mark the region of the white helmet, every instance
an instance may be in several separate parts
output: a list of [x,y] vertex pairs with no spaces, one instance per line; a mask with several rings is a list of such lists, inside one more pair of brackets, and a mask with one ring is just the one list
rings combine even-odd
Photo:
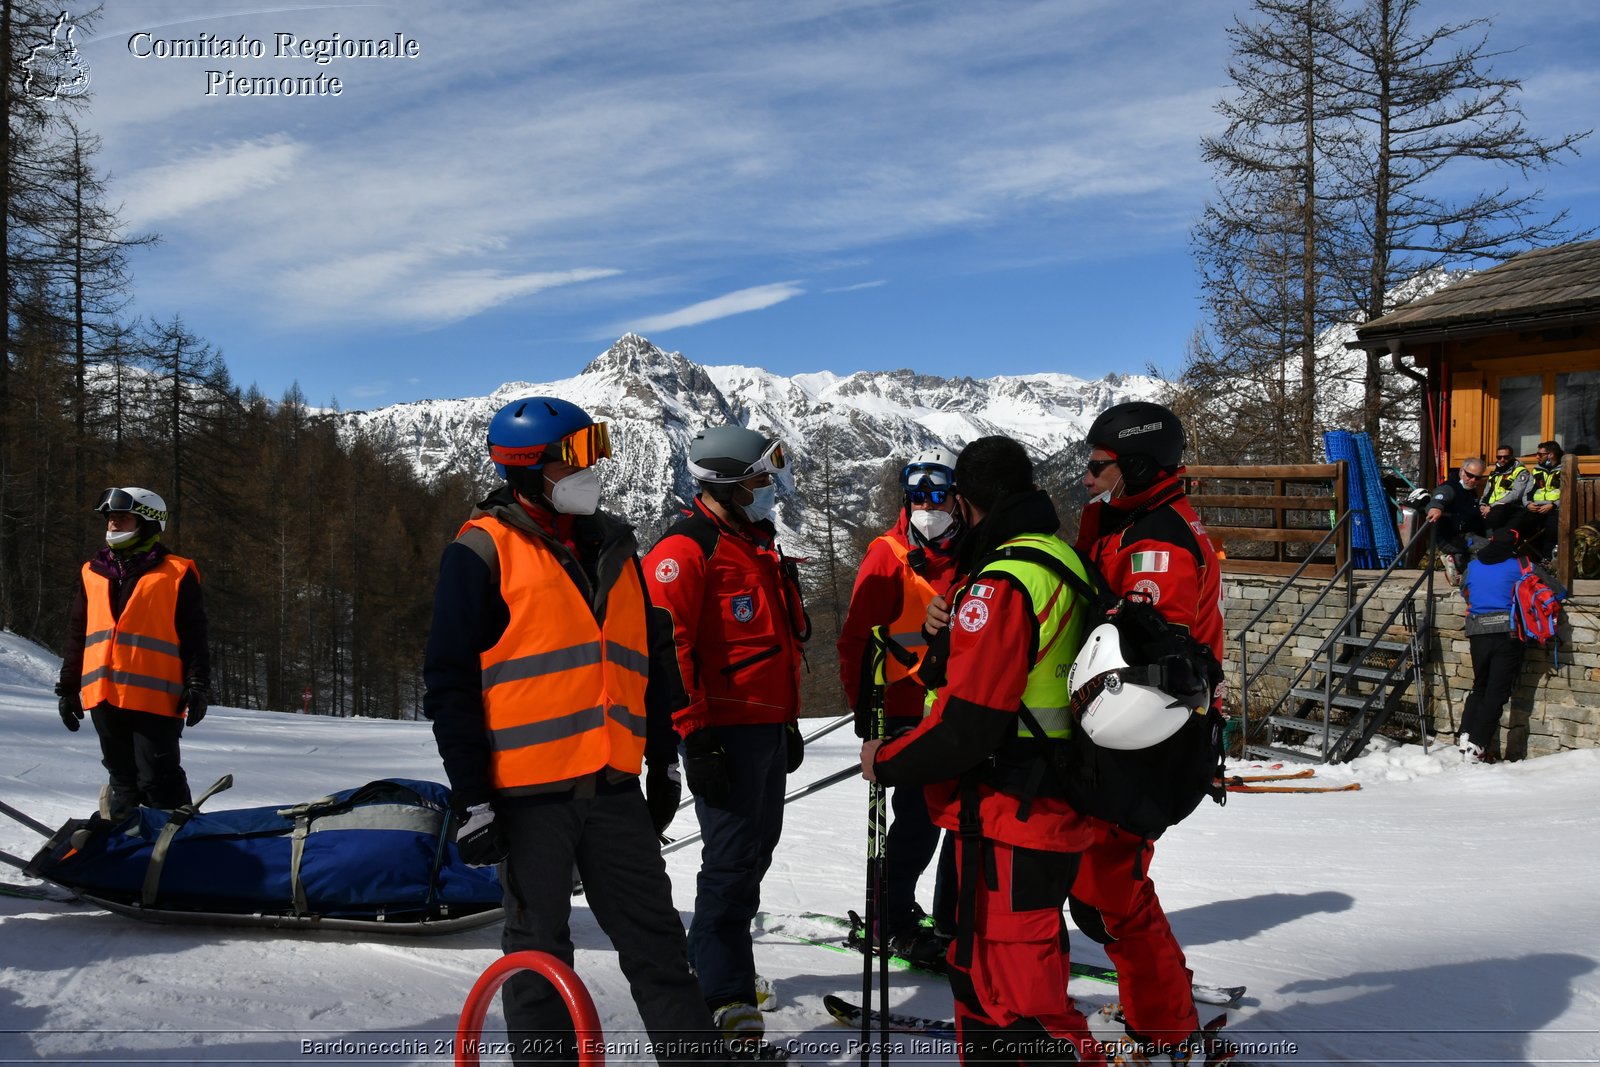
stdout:
[[168,518],[168,510],[163,498],[154,492],[141,487],[130,486],[119,488],[108,488],[102,494],[94,509],[98,513],[104,514],[128,512],[156,524],[159,530],[164,532]]
[[1205,709],[1194,709],[1148,682],[1160,674],[1155,667],[1130,667],[1122,650],[1120,632],[1111,623],[1102,623],[1092,630],[1069,670],[1068,681],[1072,708],[1079,725],[1096,744],[1114,750],[1136,750],[1149,748],[1175,735],[1192,715]]

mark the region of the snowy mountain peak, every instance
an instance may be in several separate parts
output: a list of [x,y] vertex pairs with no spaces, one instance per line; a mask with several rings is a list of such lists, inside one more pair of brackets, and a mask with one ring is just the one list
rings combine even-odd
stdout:
[[853,372],[842,377],[826,370],[789,377],[746,365],[702,366],[678,352],[667,352],[638,334],[626,333],[573,378],[547,383],[507,383],[488,397],[414,403],[338,415],[345,432],[371,434],[381,446],[408,455],[424,478],[449,470],[474,470],[487,487],[492,477],[483,444],[486,425],[496,409],[515,396],[543,393],[565,397],[611,424],[615,455],[599,467],[608,507],[635,522],[645,544],[661,532],[694,490],[683,461],[689,439],[702,428],[736,422],[783,437],[796,457],[798,499],[780,500],[778,516],[789,546],[797,553],[818,551],[817,537],[831,525],[846,532],[873,521],[871,495],[887,468],[926,448],[956,449],[981,436],[1000,433],[1018,438],[1042,462],[1068,448],[1078,449],[1092,419],[1110,403],[1158,397],[1166,386],[1160,379],[1128,375],[1088,381],[1060,373],[951,379],[907,369]]

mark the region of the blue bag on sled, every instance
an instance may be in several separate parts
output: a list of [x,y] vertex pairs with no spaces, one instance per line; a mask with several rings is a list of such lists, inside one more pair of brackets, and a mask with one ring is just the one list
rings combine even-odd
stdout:
[[197,811],[200,802],[232,782],[226,777],[197,803],[172,812],[147,807],[115,824],[96,815],[64,824],[32,860],[28,873],[67,887],[108,910],[156,921],[238,925],[305,926],[338,929],[389,929],[399,933],[449,932],[500,920],[502,893],[494,868],[472,868],[461,862],[453,841],[448,788],[434,782],[387,778],[301,804],[212,812]]

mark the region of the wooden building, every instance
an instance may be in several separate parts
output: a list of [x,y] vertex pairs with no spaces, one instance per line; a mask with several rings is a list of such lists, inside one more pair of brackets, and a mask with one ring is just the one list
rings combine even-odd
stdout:
[[1353,347],[1390,354],[1398,371],[1426,375],[1422,444],[1434,467],[1422,474],[1439,482],[1466,457],[1489,456],[1503,443],[1530,461],[1539,441],[1554,440],[1576,456],[1580,475],[1600,477],[1600,240],[1530,251],[1431,295],[1412,302],[1359,327]]

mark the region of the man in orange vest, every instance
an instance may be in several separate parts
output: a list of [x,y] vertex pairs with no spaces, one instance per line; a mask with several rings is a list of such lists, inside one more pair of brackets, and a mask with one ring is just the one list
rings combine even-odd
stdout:
[[[859,569],[838,643],[841,682],[849,706],[858,710],[857,735],[865,738],[869,731],[861,720],[862,670],[873,628],[887,625],[890,636],[915,663],[893,655],[885,658],[885,737],[916,727],[922,719],[927,690],[916,670],[928,645],[921,631],[930,601],[947,593],[955,572],[956,549],[964,527],[955,511],[954,456],[941,448],[918,453],[900,472],[903,505],[894,526],[870,543]],[[916,885],[938,846],[939,831],[929,817],[921,786],[892,790],[893,821],[887,834],[885,925],[892,951],[918,963],[932,964],[943,957],[947,936],[921,927],[921,913],[915,901]],[[942,896],[943,881],[935,893],[936,915]]]
[[685,772],[704,839],[689,939],[690,956],[718,1030],[746,1052],[764,1056],[775,1048],[763,1042],[764,1024],[758,1010],[750,923],[759,908],[761,882],[782,832],[785,776],[799,767],[804,751],[797,725],[801,645],[810,636],[795,565],[777,547],[773,522],[777,483],[791,484],[792,470],[782,441],[739,425],[702,430],[689,444],[688,469],[701,487],[690,514],[670,528],[649,552],[644,563],[652,600],[670,614],[675,634],[678,678],[687,698],[673,717],[685,752]]
[[192,560],[172,554],[160,541],[169,515],[163,498],[146,488],[130,487],[105,489],[94,509],[106,517],[106,546],[84,565],[70,617],[67,645],[56,690],[59,712],[67,730],[77,732],[87,707],[100,740],[102,760],[111,780],[101,793],[101,814],[114,821],[127,817],[140,805],[168,809],[180,807],[193,799],[181,764],[180,739],[184,724],[195,725],[207,714],[209,691],[209,644],[199,571]]
[[[685,937],[657,840],[679,803],[672,673],[658,668],[673,657],[671,629],[653,619],[631,527],[598,509],[600,486],[595,463],[611,454],[608,429],[574,404],[549,396],[513,400],[494,416],[487,431],[490,456],[505,483],[480,502],[442,557],[424,666],[425,706],[452,790],[459,854],[471,865],[498,864],[505,893],[504,952],[539,949],[572,964],[574,952],[569,930],[572,870],[576,865],[594,916],[614,945],[645,1027],[662,1061],[707,1061],[724,1055],[686,958]],[[502,1000],[515,1063],[576,1060],[576,1036],[564,1000],[546,979],[522,972],[505,984]]]

